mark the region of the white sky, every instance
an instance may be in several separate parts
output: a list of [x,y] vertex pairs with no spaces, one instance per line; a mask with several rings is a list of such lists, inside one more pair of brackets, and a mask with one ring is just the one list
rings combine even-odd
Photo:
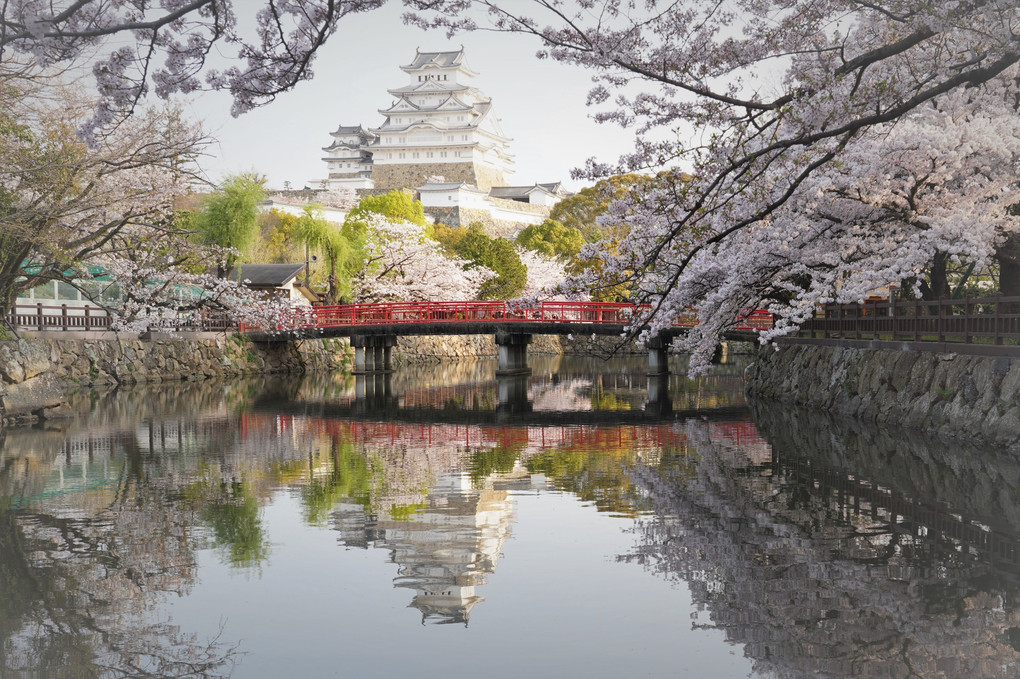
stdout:
[[427,32],[402,24],[400,4],[390,3],[381,9],[345,19],[339,31],[318,54],[313,65],[315,78],[278,97],[275,102],[235,119],[229,116],[230,96],[220,93],[205,93],[191,103],[192,113],[219,142],[201,163],[210,179],[217,181],[226,174],[253,170],[267,176],[269,188],[282,188],[285,180],[298,188],[327,176],[321,148],[332,142],[329,135],[339,124],[376,127],[384,120],[377,110],[388,107],[393,98],[385,90],[407,84],[408,76],[398,67],[413,60],[416,47],[424,51],[452,50],[464,45],[468,65],[478,73],[474,84],[493,100],[494,109],[511,143],[511,151],[516,157],[516,172],[509,180],[513,185],[562,180],[574,191],[590,183],[570,179],[570,169],[581,166],[590,155],[611,162],[632,148],[632,133],[615,126],[594,124],[584,103],[591,77],[585,70],[535,58],[538,41],[526,36],[478,32],[459,35],[449,41],[442,32]]

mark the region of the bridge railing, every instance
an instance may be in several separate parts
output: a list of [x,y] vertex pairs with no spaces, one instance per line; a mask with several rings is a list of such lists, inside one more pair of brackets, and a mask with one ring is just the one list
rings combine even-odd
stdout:
[[315,307],[307,324],[313,327],[336,327],[387,324],[454,323],[465,323],[490,321],[511,322],[593,323],[624,324],[630,322],[637,307],[627,304],[587,302],[545,302],[532,306],[519,306],[500,301],[465,301],[461,302],[431,302],[360,304]]
[[[624,303],[549,301],[527,306],[499,301],[460,301],[456,302],[422,302],[357,304],[315,307],[309,316],[295,321],[296,326],[318,328],[397,324],[497,322],[627,325],[638,315],[650,309],[647,305],[636,305]],[[752,331],[772,328],[772,316],[767,310],[747,309],[731,329],[741,331]],[[696,314],[693,310],[675,319],[673,325],[680,327],[692,327],[697,324]]]

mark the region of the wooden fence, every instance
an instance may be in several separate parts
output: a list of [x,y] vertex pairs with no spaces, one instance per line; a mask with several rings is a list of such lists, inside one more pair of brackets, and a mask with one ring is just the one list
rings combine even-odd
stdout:
[[869,339],[946,342],[1003,344],[1005,340],[1020,339],[1020,297],[999,297],[897,301],[870,301],[862,305],[852,304],[830,304],[815,312],[815,317],[801,325],[799,333],[801,337],[855,339]]
[[[49,306],[41,304],[33,305],[15,305],[5,320],[9,327],[30,330],[47,331],[105,331],[111,329],[111,318],[102,307],[84,306]],[[190,317],[182,317],[162,326],[177,331],[204,331],[219,332],[236,329],[236,325],[225,316],[217,315],[197,315]]]

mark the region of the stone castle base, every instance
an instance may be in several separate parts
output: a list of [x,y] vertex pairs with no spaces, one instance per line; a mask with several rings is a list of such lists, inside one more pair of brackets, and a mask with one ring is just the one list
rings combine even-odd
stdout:
[[480,189],[487,191],[493,186],[504,185],[502,174],[492,169],[478,166],[470,161],[461,163],[433,163],[377,164],[372,169],[372,179],[376,189],[402,189],[406,187],[417,187],[426,184],[431,177],[441,176],[447,182],[463,182],[474,185]]

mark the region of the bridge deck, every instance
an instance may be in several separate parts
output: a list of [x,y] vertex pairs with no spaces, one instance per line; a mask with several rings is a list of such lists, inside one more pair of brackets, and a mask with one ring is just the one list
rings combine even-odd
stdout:
[[[628,304],[585,302],[544,302],[523,306],[500,301],[483,302],[467,301],[344,305],[317,307],[272,331],[243,327],[257,340],[274,341],[315,337],[339,337],[395,335],[451,335],[503,333],[620,336],[640,321],[651,308]],[[747,310],[730,330],[752,336],[756,331],[771,327],[771,314],[761,310]],[[664,339],[670,339],[697,324],[696,314],[691,312],[675,320],[672,327],[659,334]]]

